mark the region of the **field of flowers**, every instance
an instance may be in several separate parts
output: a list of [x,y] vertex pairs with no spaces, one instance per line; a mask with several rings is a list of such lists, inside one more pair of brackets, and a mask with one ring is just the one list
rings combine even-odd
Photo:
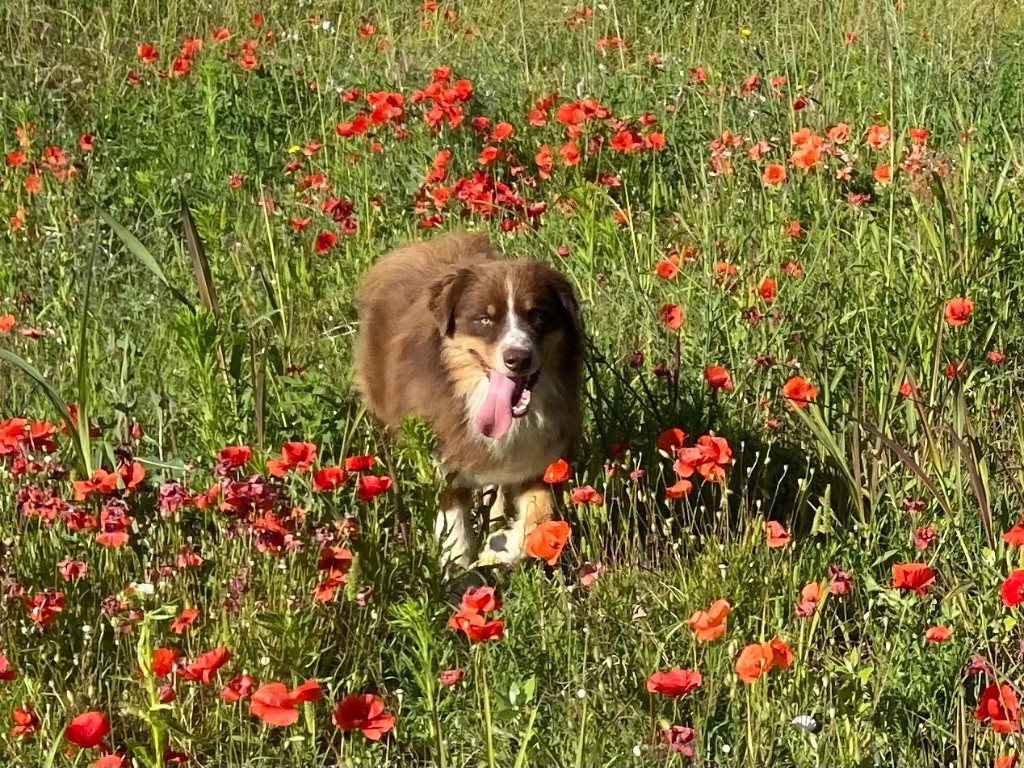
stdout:
[[[273,0],[7,1],[0,5],[0,698],[0,764],[101,766],[464,765],[1014,765],[1024,748],[1020,703],[1024,688],[1024,195],[1024,13],[1018,0],[842,0],[813,7],[774,0],[608,0],[577,5],[538,0]],[[548,468],[560,518],[532,536],[526,562],[464,574],[443,574],[432,532],[438,493],[427,430],[411,421],[397,437],[376,427],[350,390],[355,281],[393,245],[456,229],[486,230],[509,255],[551,261],[577,286],[587,331],[585,437],[578,454]]]

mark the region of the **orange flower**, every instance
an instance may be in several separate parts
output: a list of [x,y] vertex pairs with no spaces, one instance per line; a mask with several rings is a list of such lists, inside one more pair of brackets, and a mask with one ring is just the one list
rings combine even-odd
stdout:
[[961,297],[957,297],[950,300],[945,304],[944,311],[945,322],[952,327],[960,327],[966,324],[973,311],[974,305],[972,299]]
[[764,643],[753,643],[744,648],[737,660],[735,669],[740,680],[747,685],[751,684],[770,668],[772,657],[770,646]]
[[922,597],[929,586],[935,582],[935,576],[931,568],[924,564],[916,563],[907,563],[903,564],[893,564],[892,569],[894,588],[906,591],[913,591]]
[[693,485],[691,481],[683,479],[666,488],[666,499],[676,500],[684,498],[692,489]]
[[570,468],[567,462],[563,459],[558,459],[547,467],[543,475],[543,482],[550,484],[556,484],[564,482],[568,480],[570,476]]
[[850,130],[850,126],[844,123],[839,123],[827,129],[827,135],[830,141],[836,144],[843,144],[849,138]]
[[722,389],[727,392],[733,390],[733,383],[728,372],[723,366],[709,366],[705,369],[704,378],[708,385],[714,390]]
[[879,150],[884,148],[890,140],[892,134],[888,126],[873,125],[868,128],[866,139],[866,143],[874,149]]
[[658,309],[658,319],[668,330],[677,330],[682,326],[685,321],[685,315],[678,305],[672,304],[666,304]]
[[675,278],[679,272],[680,258],[676,253],[657,263],[655,270],[655,275],[663,279],[670,280]]
[[795,167],[805,171],[811,170],[821,162],[821,151],[816,147],[808,145],[801,147],[792,153],[791,158],[791,162]]
[[675,456],[676,452],[683,444],[688,436],[681,429],[673,427],[663,432],[656,441],[656,448],[662,455],[672,459]]
[[790,535],[780,523],[774,520],[765,522],[766,540],[766,546],[770,548],[780,548],[785,546],[790,543],[791,539]]
[[526,553],[532,557],[547,561],[548,565],[554,566],[571,534],[571,527],[564,521],[550,520],[539,525],[526,537]]
[[777,295],[777,285],[775,280],[770,277],[766,277],[758,288],[758,294],[765,302],[770,303],[776,299]]
[[940,643],[949,639],[953,635],[953,630],[944,626],[933,626],[928,628],[925,634],[925,640],[929,643]]
[[889,184],[892,180],[892,167],[887,164],[881,164],[876,167],[873,172],[873,176],[876,181],[881,184]]
[[714,640],[723,635],[727,629],[726,622],[730,608],[730,603],[724,599],[714,601],[707,611],[697,611],[689,618],[689,625],[695,633],[695,637],[698,642],[706,642]]
[[805,408],[809,402],[813,401],[817,395],[817,389],[811,384],[801,377],[796,376],[789,379],[784,385],[782,389],[782,394],[784,398],[790,401],[793,405],[799,409]]
[[762,180],[765,185],[770,186],[777,186],[786,180],[787,174],[785,167],[778,164],[770,164],[765,169],[762,175]]

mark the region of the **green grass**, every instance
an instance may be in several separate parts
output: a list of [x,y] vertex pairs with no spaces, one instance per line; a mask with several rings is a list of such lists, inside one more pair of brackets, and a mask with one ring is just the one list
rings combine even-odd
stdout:
[[[843,1],[817,6],[778,2],[606,2],[579,25],[566,24],[583,7],[537,2],[354,3],[9,2],[0,11],[0,149],[18,151],[17,129],[33,125],[22,167],[0,167],[0,312],[18,323],[0,339],[0,416],[76,423],[64,405],[80,405],[76,436],[59,436],[58,471],[14,475],[13,456],[0,460],[1,648],[18,676],[0,684],[0,714],[33,700],[41,725],[31,738],[0,737],[3,763],[86,765],[101,754],[68,746],[62,730],[75,715],[95,708],[111,719],[110,747],[124,747],[139,765],[165,765],[163,747],[189,755],[191,765],[684,765],[657,737],[671,723],[694,728],[694,762],[706,765],[980,765],[1022,749],[1020,733],[1001,736],[972,716],[985,685],[1024,677],[1020,608],[1004,607],[998,587],[1023,557],[1000,539],[1020,518],[1024,486],[1022,169],[1021,8],[1017,2]],[[441,229],[486,229],[509,255],[550,260],[569,276],[580,295],[588,337],[585,438],[559,506],[574,538],[553,569],[534,561],[484,576],[502,595],[506,638],[474,647],[446,626],[459,588],[440,574],[431,531],[438,490],[421,430],[394,441],[373,425],[350,390],[354,283],[389,247],[425,235],[416,198],[435,154],[451,149],[447,185],[479,170],[547,208],[537,224],[510,232],[450,199]],[[257,549],[251,528],[212,507],[160,515],[156,490],[167,481],[206,491],[221,447],[252,445],[251,475],[289,439],[315,442],[321,467],[367,452],[395,486],[370,504],[356,498],[353,479],[337,494],[313,493],[308,473],[286,478],[279,511],[302,507],[291,550],[274,555]],[[98,501],[73,502],[72,484],[94,467],[113,468],[124,444],[147,469],[146,483],[126,497],[134,521],[127,546],[100,547],[93,533],[23,515],[24,486],[43,487],[95,514]],[[724,435],[736,457],[723,485],[701,484],[682,501],[664,499],[675,473],[653,447],[661,431]],[[260,683],[319,680],[324,696],[288,728],[270,728],[217,693],[244,672]],[[190,659],[221,644],[233,655],[211,686],[175,680],[176,700],[159,704],[159,682],[135,672],[162,645]],[[412,97],[441,65],[473,83],[462,128],[431,131]],[[551,114],[541,128],[526,119],[537,100],[557,91],[557,105],[591,96],[613,116],[587,125],[578,167],[560,163],[566,130]],[[330,603],[314,603],[320,540],[348,515],[361,527],[347,584]],[[404,94],[404,131],[341,139],[334,130],[366,104],[341,99],[351,88]],[[849,124],[850,180],[836,180],[837,158],[806,174],[791,164],[790,134],[805,126],[820,135],[839,121]],[[397,724],[378,744],[330,723],[335,701],[362,692],[380,694]],[[794,650],[794,664],[745,686],[734,667],[742,647],[779,636]],[[809,619],[794,614],[804,584],[828,583],[831,564],[853,575],[852,594],[826,597]],[[648,675],[676,666],[700,670],[704,685],[678,700],[646,692]],[[481,115],[516,128],[501,146],[519,161],[476,164],[486,139],[470,126]],[[732,604],[724,637],[698,644],[687,619],[721,597]],[[666,135],[663,151],[613,152],[614,119]],[[923,597],[893,589],[893,564],[928,562],[938,579]],[[33,627],[22,599],[49,587],[64,593],[64,608],[46,628]],[[780,395],[783,382],[798,374],[818,387],[814,405],[797,412]],[[190,35],[206,40],[185,78],[158,77]],[[710,145],[726,131],[750,139],[731,153],[731,173],[714,174]],[[927,128],[928,170],[898,170],[911,148],[910,128]],[[320,207],[330,195],[351,202],[358,229],[348,236]],[[40,164],[47,145],[60,146],[78,173],[64,180]],[[655,276],[655,264],[684,247],[696,254],[671,281]],[[957,295],[975,302],[966,326],[946,326],[942,307]],[[713,398],[702,373],[711,364],[726,366],[736,387]],[[568,489],[589,483],[605,496],[602,506],[569,505]],[[794,539],[780,550],[765,547],[764,521],[779,520]],[[662,304],[679,304],[687,321],[672,333],[657,320]],[[203,613],[188,633],[171,634],[170,620],[191,605]],[[88,563],[84,579],[65,583],[56,564],[68,558]],[[876,151],[863,138],[871,125],[891,126],[892,142]],[[205,559],[201,567],[168,573],[184,545]],[[788,180],[771,189],[760,180],[768,162],[787,166]],[[555,153],[551,178],[539,178],[534,157],[544,143]],[[241,42],[258,39],[255,70],[238,66]],[[436,685],[438,672],[460,666],[467,677],[450,690]],[[600,560],[606,573],[583,588],[579,566]],[[182,235],[182,196],[204,249]],[[936,538],[924,552],[914,548],[915,529],[932,525]],[[954,629],[944,644],[923,641],[933,624]],[[298,188],[313,173],[324,173],[331,191]],[[329,253],[314,252],[318,232],[339,234]],[[898,168],[890,186],[871,177],[881,163]],[[769,275],[779,286],[770,305],[756,291]],[[807,713],[819,723],[814,734],[789,725]],[[764,82],[746,98],[739,85],[754,73]],[[138,45],[155,45],[158,62],[140,62]],[[986,676],[966,671],[976,655],[992,667]],[[43,183],[38,195],[23,186],[35,167]],[[728,285],[715,272],[720,261],[737,269]],[[749,160],[749,145],[768,141],[765,158]],[[124,601],[114,616],[100,606],[111,595]],[[80,134],[96,136],[92,152],[78,148]],[[961,378],[944,374],[953,361],[966,364]],[[210,41],[216,27],[232,30],[227,42]]]

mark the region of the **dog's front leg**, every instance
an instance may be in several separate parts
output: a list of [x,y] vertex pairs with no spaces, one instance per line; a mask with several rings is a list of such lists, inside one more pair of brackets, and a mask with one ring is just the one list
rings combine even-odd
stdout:
[[520,559],[524,554],[526,538],[532,530],[552,517],[553,503],[550,489],[539,479],[508,489],[515,500],[516,510],[516,518],[508,528],[496,532],[489,537],[479,560],[479,564],[511,563]]
[[472,508],[472,491],[468,489],[449,487],[442,493],[438,512],[435,523],[435,532],[441,548],[441,560],[443,567],[453,563],[465,569],[470,568],[476,558],[477,542],[472,530],[471,512]]

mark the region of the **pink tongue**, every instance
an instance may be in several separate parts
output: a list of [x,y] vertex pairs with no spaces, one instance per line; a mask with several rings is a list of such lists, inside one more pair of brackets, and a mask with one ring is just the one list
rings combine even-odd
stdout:
[[512,399],[516,389],[516,383],[514,379],[505,376],[492,369],[490,373],[487,394],[474,419],[477,429],[485,436],[492,439],[499,439],[510,429],[513,419],[512,410],[513,404]]

